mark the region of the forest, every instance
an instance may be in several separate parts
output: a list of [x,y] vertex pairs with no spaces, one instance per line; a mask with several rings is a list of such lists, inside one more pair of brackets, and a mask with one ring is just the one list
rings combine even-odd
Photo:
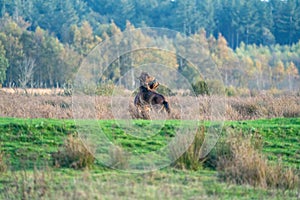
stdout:
[[[64,87],[71,84],[82,60],[96,46],[110,37],[116,35],[122,35],[123,31],[146,27],[157,27],[166,28],[177,31],[192,38],[200,44],[211,56],[221,73],[224,83],[227,87],[271,89],[269,88],[287,88],[293,91],[299,82],[300,56],[300,0],[294,0],[200,0],[150,0],[146,1],[128,0],[118,0],[114,1],[102,0],[51,0],[47,1],[37,0],[0,0],[0,84],[4,87],[28,87],[37,88]],[[121,56],[117,65],[111,68],[112,71],[107,73],[107,78],[115,82],[124,75],[124,60]],[[187,65],[177,57],[168,58],[170,63],[182,74],[188,76],[193,76]]]

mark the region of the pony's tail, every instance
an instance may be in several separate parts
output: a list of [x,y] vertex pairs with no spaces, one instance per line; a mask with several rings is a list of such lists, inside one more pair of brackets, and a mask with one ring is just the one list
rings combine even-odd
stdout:
[[171,112],[169,105],[167,101],[164,101],[163,103],[164,107],[168,114],[172,113]]

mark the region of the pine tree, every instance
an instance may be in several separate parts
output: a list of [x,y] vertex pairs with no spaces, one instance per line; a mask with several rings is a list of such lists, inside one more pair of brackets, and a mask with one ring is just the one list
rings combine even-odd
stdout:
[[199,28],[198,20],[199,16],[199,12],[197,12],[196,8],[197,8],[196,4],[196,0],[178,0],[176,12],[176,19],[177,25],[179,29],[182,32],[187,35],[191,35],[191,34],[196,32]]
[[272,0],[271,3],[273,8],[273,12],[275,28],[275,33],[276,41],[280,43],[281,44],[287,44],[291,45],[293,42],[297,42],[297,40],[296,36],[300,37],[299,36],[300,24],[300,6],[298,0],[290,0],[284,1],[276,0]]

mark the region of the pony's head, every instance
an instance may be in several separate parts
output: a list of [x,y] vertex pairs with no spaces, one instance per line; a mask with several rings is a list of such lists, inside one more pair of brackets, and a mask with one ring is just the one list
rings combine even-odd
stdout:
[[159,82],[156,81],[155,77],[151,76],[146,72],[142,72],[140,76],[138,78],[140,81],[140,85],[145,87],[147,88],[151,88],[149,89],[154,90],[159,86]]

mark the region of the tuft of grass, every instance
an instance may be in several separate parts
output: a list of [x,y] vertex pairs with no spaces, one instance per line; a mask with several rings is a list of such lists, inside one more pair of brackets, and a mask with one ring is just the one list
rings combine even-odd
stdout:
[[68,136],[63,145],[58,151],[52,154],[52,158],[55,166],[58,167],[67,167],[76,169],[91,168],[94,163],[95,159],[91,150],[86,147],[83,143],[81,139],[72,135],[68,135]]
[[285,168],[282,164],[278,163],[270,164],[268,161],[259,150],[254,147],[259,145],[260,143],[257,138],[250,135],[245,135],[241,132],[234,132],[230,133],[225,141],[224,147],[226,148],[222,155],[220,154],[217,161],[217,169],[219,173],[219,178],[225,181],[236,184],[247,184],[264,188],[274,188],[286,190],[298,188],[297,187],[299,184],[299,178],[297,174],[290,168]]
[[149,106],[145,106],[140,110],[135,106],[132,104],[130,104],[128,110],[133,120],[134,119],[144,119],[149,120],[150,118],[150,114],[149,114],[151,107]]
[[4,152],[1,150],[1,144],[0,146],[0,174],[6,171],[7,170],[7,166]]
[[276,164],[270,165],[269,165],[266,177],[266,181],[268,186],[272,188],[276,188],[286,190],[292,190],[300,187],[300,182],[299,175],[295,173],[295,170],[290,167],[287,168],[283,166],[282,162],[280,159]]
[[[192,143],[189,147],[186,152],[177,159],[173,164],[174,167],[181,169],[193,170],[197,170],[201,168],[203,160],[202,161],[200,160],[201,152],[201,148],[205,138],[205,128],[206,127],[203,126],[199,127],[195,135],[194,139]],[[175,153],[171,151],[171,156],[175,157]],[[186,140],[181,140],[181,142],[186,142]]]
[[122,147],[118,146],[114,146],[112,148],[111,147],[109,152],[110,158],[110,167],[114,168],[115,169],[126,169],[128,166],[129,155],[124,151]]

